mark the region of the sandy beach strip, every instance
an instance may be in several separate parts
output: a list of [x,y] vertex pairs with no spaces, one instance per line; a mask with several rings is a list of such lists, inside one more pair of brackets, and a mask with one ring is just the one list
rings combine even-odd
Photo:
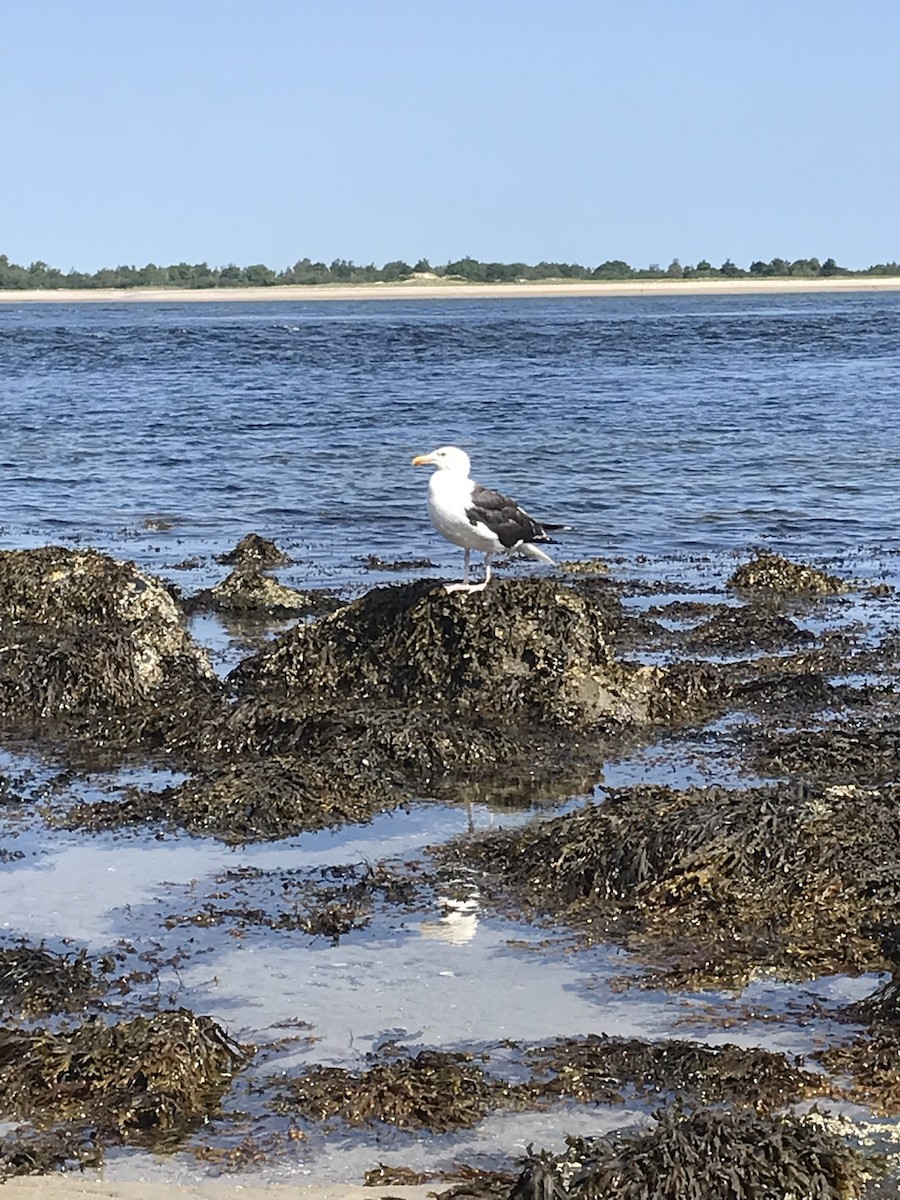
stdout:
[[827,293],[900,291],[900,277],[831,277],[823,278],[762,278],[683,280],[574,281],[506,283],[415,282],[362,284],[291,285],[262,287],[190,289],[169,288],[0,290],[0,303],[12,304],[133,303],[237,302],[388,301],[490,299],[600,298]]
[[356,1185],[336,1184],[319,1185],[296,1183],[268,1186],[248,1185],[235,1181],[214,1181],[207,1183],[179,1185],[156,1181],[119,1181],[104,1183],[88,1172],[83,1175],[77,1173],[61,1175],[16,1177],[5,1182],[2,1188],[3,1200],[381,1200],[384,1196],[396,1200],[425,1200],[429,1195],[445,1190],[450,1184],[442,1182],[412,1186],[361,1187]]

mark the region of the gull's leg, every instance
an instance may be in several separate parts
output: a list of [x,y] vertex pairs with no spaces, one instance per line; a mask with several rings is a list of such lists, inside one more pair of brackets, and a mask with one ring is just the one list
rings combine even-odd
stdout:
[[470,592],[483,591],[491,580],[491,566],[492,552],[485,552],[485,579],[479,584],[469,585],[468,589]]
[[463,578],[462,582],[445,584],[444,589],[447,593],[464,592],[470,591],[472,586],[469,582],[470,568],[470,550],[467,546],[464,550],[464,561]]

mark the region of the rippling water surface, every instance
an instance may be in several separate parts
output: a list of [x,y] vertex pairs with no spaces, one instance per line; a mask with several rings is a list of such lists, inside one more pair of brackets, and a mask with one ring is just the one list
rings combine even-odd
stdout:
[[[615,568],[691,580],[699,599],[721,599],[726,557],[760,543],[898,583],[897,491],[900,454],[900,295],[343,303],[0,305],[0,546],[86,541],[174,577],[187,589],[223,577],[212,557],[252,530],[273,538],[299,560],[282,574],[295,585],[310,578],[350,590],[379,579],[361,559],[425,557],[458,575],[460,554],[431,531],[424,508],[425,474],[410,467],[411,455],[453,441],[470,451],[477,478],[515,494],[535,515],[571,524],[560,557],[625,557]],[[528,820],[527,810],[421,804],[362,825],[237,850],[182,834],[141,829],[91,836],[60,831],[41,819],[54,767],[2,753],[0,772],[25,779],[23,810],[5,809],[0,832],[13,849],[0,880],[0,940],[23,938],[100,953],[125,943],[157,953],[163,1000],[212,1015],[242,1039],[263,1044],[308,1019],[318,1038],[254,1069],[263,1074],[316,1061],[355,1067],[386,1037],[444,1047],[598,1032],[649,1037],[692,1035],[802,1053],[814,1048],[824,1023],[756,1021],[740,1014],[720,1029],[695,997],[616,989],[628,960],[612,946],[574,956],[536,930],[478,909],[376,914],[372,926],[331,943],[291,930],[234,931],[189,920],[231,888],[265,909],[281,871],[420,855],[424,846],[471,829]],[[471,1159],[504,1160],[531,1142],[560,1145],[563,1132],[600,1131],[647,1114],[629,1108],[492,1117],[470,1134],[422,1139],[384,1130],[343,1140],[328,1130],[305,1143],[287,1140],[258,1171],[263,1179],[356,1179],[377,1160],[424,1167]],[[643,782],[749,784],[733,772],[724,724],[681,746],[660,745],[603,765],[604,788]],[[741,999],[782,1013],[860,997],[877,981],[836,977],[795,986],[760,978]],[[163,1161],[126,1149],[110,1152],[106,1177],[199,1178],[208,1169],[187,1154]],[[225,670],[248,649],[212,616],[191,626]],[[61,777],[58,800],[99,799],[134,779]],[[241,1082],[229,1103],[237,1112],[254,1102]],[[893,600],[881,604],[879,621],[897,625]],[[856,609],[843,607],[834,620],[854,620]]]
[[734,550],[761,541],[807,553],[837,554],[865,544],[896,547],[895,504],[900,464],[900,296],[877,294],[833,296],[330,303],[59,305],[0,305],[0,405],[4,428],[0,507],[8,538],[84,537],[101,544],[160,515],[174,520],[171,538],[220,550],[251,528],[301,547],[309,564],[343,577],[356,555],[429,555],[445,566],[457,553],[437,541],[424,517],[424,477],[409,466],[411,455],[453,441],[469,450],[478,479],[514,494],[537,515],[575,525],[565,547],[570,556]]

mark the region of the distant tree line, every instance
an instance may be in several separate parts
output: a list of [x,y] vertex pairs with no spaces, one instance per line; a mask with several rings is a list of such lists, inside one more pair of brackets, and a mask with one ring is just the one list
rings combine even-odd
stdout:
[[655,264],[638,269],[621,260],[607,260],[592,268],[573,263],[541,262],[536,264],[484,262],[468,257],[433,268],[425,258],[412,265],[397,259],[381,266],[357,264],[341,258],[328,264],[304,258],[278,272],[265,265],[210,267],[207,263],[160,266],[150,263],[142,267],[122,265],[87,273],[71,270],[66,273],[39,260],[26,267],[9,261],[7,255],[0,255],[0,289],[119,288],[203,288],[295,285],[400,282],[424,275],[482,283],[552,280],[605,280],[696,279],[774,277],[900,276],[900,263],[880,263],[858,271],[839,266],[833,258],[755,261],[746,270],[727,259],[717,268],[704,259],[693,265],[684,265],[676,258],[666,267]]

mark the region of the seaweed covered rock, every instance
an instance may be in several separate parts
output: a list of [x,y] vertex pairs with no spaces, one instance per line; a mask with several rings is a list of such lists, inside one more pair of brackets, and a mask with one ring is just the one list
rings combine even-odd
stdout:
[[851,1083],[846,1095],[854,1102],[883,1115],[897,1116],[900,1112],[900,1030],[894,1027],[877,1025],[848,1043],[831,1046],[812,1055],[831,1073],[850,1078]]
[[610,570],[609,564],[606,560],[597,558],[582,560],[567,560],[559,564],[561,570],[567,574],[592,576],[597,575],[608,575]]
[[798,714],[822,709],[835,704],[838,690],[830,684],[820,672],[770,669],[770,664],[765,664],[766,669],[734,681],[731,691],[731,701],[736,708],[746,711],[754,711],[767,718],[782,712],[795,721]]
[[251,567],[240,566],[219,583],[189,598],[185,603],[186,612],[213,611],[231,614],[249,614],[260,613],[276,616],[296,616],[333,611],[342,605],[335,597],[316,591],[302,591],[289,587]]
[[876,784],[895,781],[900,777],[900,722],[895,716],[871,722],[854,718],[832,721],[822,728],[771,732],[760,737],[754,756],[758,768],[770,775],[798,776],[804,779],[839,784]]
[[309,710],[366,702],[438,711],[480,721],[499,718],[507,726],[540,722],[580,728],[604,722],[646,721],[665,673],[657,669],[626,666],[615,661],[613,645],[621,614],[567,586],[544,580],[498,582],[483,593],[450,595],[429,581],[375,589],[313,626],[295,627],[257,655],[241,664],[231,676],[241,698],[292,698]]
[[503,712],[509,720],[535,717],[582,724],[616,711],[618,679],[604,610],[547,581],[501,582],[481,594],[451,596],[428,580],[410,584],[372,589],[357,601],[310,627],[296,627],[255,657],[242,663],[232,675],[241,695],[300,693],[310,707],[328,707],[354,699],[453,708],[459,711]]
[[510,1196],[516,1200],[567,1200],[605,1200],[612,1197],[646,1200],[736,1200],[740,1197],[815,1197],[819,1200],[854,1200],[864,1195],[867,1182],[880,1168],[848,1145],[817,1116],[764,1116],[745,1110],[734,1112],[700,1109],[689,1114],[672,1108],[654,1115],[655,1124],[647,1131],[617,1131],[599,1138],[570,1138],[566,1155],[532,1154]]
[[[515,730],[490,721],[468,722],[459,718],[441,716],[424,709],[364,707],[308,712],[301,703],[272,699],[258,700],[251,695],[237,704],[228,728],[237,751],[258,755],[294,755],[320,773],[331,791],[344,787],[348,779],[371,781],[381,801],[396,788],[430,788],[447,775],[469,778],[500,763],[509,765],[520,760],[526,748]],[[538,757],[545,748],[552,761],[550,746],[540,740],[530,740],[528,750]]]
[[178,723],[185,711],[221,693],[208,657],[184,629],[176,603],[163,584],[134,567],[92,550],[45,547],[33,550],[0,552],[0,726],[30,734],[42,732],[59,723],[84,726],[108,717],[128,718],[133,737],[164,739],[167,726]]
[[451,594],[428,580],[376,588],[317,623],[295,626],[244,661],[228,677],[238,697],[225,729],[209,731],[239,754],[294,756],[323,766],[337,778],[382,774],[412,795],[433,795],[441,787],[467,786],[496,772],[497,767],[541,780],[554,770],[568,778],[596,767],[611,745],[657,724],[681,724],[709,714],[722,702],[716,670],[704,664],[678,663],[664,668],[618,661],[613,646],[629,619],[617,597],[585,595],[573,586],[546,580],[502,581],[481,594]]
[[676,790],[649,786],[613,791],[606,802],[517,830],[494,832],[437,850],[439,857],[481,869],[492,887],[521,907],[549,913],[584,930],[592,939],[612,937],[661,966],[661,983],[701,986],[740,984],[762,966],[792,978],[883,968],[884,958],[874,929],[900,905],[900,876],[895,865],[900,826],[897,789],[813,788],[779,785],[738,791],[715,787]]
[[272,541],[253,532],[242,538],[231,551],[217,557],[217,561],[225,565],[232,565],[240,568],[269,569],[287,565],[292,562],[291,558]]
[[787,595],[820,595],[844,593],[849,590],[847,581],[808,565],[794,562],[779,554],[768,552],[761,552],[748,562],[738,567],[726,583],[728,588],[748,590],[759,589]]
[[106,1140],[140,1140],[150,1144],[171,1144],[213,1113],[236,1072],[249,1060],[249,1048],[236,1044],[215,1021],[180,1008],[151,1018],[140,1017],[108,1026],[91,1020],[70,1032],[0,1027],[0,1112],[5,1118],[89,1121]]
[[702,649],[730,653],[758,650],[778,650],[783,647],[813,641],[814,636],[783,615],[758,605],[746,605],[723,609],[688,632],[686,639],[688,644]]
[[890,966],[891,974],[869,995],[839,1009],[835,1015],[841,1020],[869,1026],[866,1031],[857,1035],[847,1042],[829,1046],[812,1055],[829,1072],[851,1080],[847,1093],[852,1100],[880,1114],[895,1116],[900,1114],[900,929],[895,919],[884,920],[878,931],[883,952]]

